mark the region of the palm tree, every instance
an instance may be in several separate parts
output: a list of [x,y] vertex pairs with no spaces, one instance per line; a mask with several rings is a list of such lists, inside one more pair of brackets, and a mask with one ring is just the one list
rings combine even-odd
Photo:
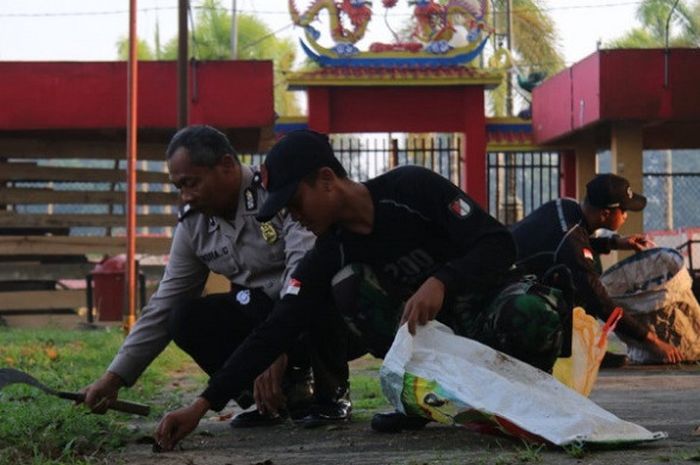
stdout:
[[[278,115],[292,116],[301,114],[301,110],[293,93],[287,91],[285,74],[291,67],[294,62],[296,50],[293,40],[277,38],[267,25],[252,15],[238,14],[237,19],[239,48],[238,53],[239,59],[268,59],[274,61],[275,109]],[[221,4],[220,0],[205,0],[196,13],[193,30],[189,32],[189,49],[190,57],[200,60],[228,60],[231,56],[231,15]],[[159,57],[164,60],[175,60],[177,56],[177,37],[173,37],[159,50],[153,50],[146,42],[139,41],[138,50],[140,59],[150,60]],[[124,38],[117,43],[120,58],[124,58],[128,52],[128,39]]]
[[685,0],[644,0],[640,4],[636,12],[637,19],[641,22],[642,26],[630,30],[621,37],[605,45],[609,48],[646,48],[663,47],[666,42],[666,25],[671,13],[669,25],[669,44],[674,47],[695,47],[700,46],[700,1],[696,3],[694,7],[690,7]]
[[[513,42],[512,51],[513,63],[523,78],[534,72],[542,73],[546,76],[551,76],[564,67],[564,61],[559,51],[558,38],[552,18],[547,15],[542,5],[542,0],[512,0],[512,34]],[[494,45],[494,53],[498,47],[505,46],[505,40],[497,40],[504,36],[508,27],[506,13],[508,0],[492,0],[493,11],[489,20],[491,26],[496,32],[497,39]],[[506,115],[507,84],[505,82],[489,93],[488,101],[491,113],[496,116],[502,116]]]

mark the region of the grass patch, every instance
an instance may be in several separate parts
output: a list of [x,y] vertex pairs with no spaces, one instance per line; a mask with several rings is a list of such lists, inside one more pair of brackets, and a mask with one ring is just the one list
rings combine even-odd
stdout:
[[[37,389],[22,385],[13,385],[0,390],[0,465],[20,464],[37,465],[84,465],[110,462],[105,454],[115,450],[144,433],[130,426],[138,417],[112,411],[103,416],[90,414],[85,408],[74,406],[71,402],[46,395]],[[55,329],[18,329],[0,328],[0,367],[12,367],[25,371],[53,389],[77,392],[102,375],[124,340],[121,330],[72,331]],[[165,412],[181,406],[200,391],[208,379],[187,355],[171,344],[155,361],[139,379],[135,386],[121,391],[120,398],[150,405],[152,409],[150,418],[153,422]],[[390,406],[382,394],[378,372],[382,361],[366,357],[352,364],[351,389],[355,419],[368,420],[376,410],[389,410]]]
[[392,408],[384,396],[382,392],[379,380],[379,371],[382,361],[368,355],[350,363],[350,389],[353,406],[353,419],[356,421],[368,421],[376,411],[389,410]]
[[521,449],[516,453],[516,457],[519,462],[524,463],[538,463],[543,460],[542,451],[546,446],[543,444],[534,444],[524,441]]
[[563,446],[564,451],[571,457],[577,459],[582,459],[587,455],[587,451],[584,443],[572,443],[567,445]]
[[43,464],[79,464],[88,463],[97,454],[113,450],[124,444],[129,439],[130,434],[125,425],[108,416],[91,415],[82,408],[75,408],[68,402],[57,400],[44,396],[20,398],[0,403],[0,415],[3,419],[0,425],[0,464]]
[[353,410],[375,410],[380,408],[389,407],[389,403],[383,395],[380,385],[378,377],[365,375],[353,375],[350,380],[352,401],[353,401]]
[[[56,464],[79,465],[96,462],[96,456],[121,446],[133,435],[126,425],[132,416],[115,412],[102,416],[90,414],[85,408],[73,406],[70,402],[43,394],[37,389],[22,385],[12,385],[0,390],[0,465],[13,464],[52,465]],[[123,340],[121,330],[88,331],[0,329],[0,366],[16,368],[27,372],[49,386],[59,390],[78,391],[102,375]],[[154,418],[180,401],[182,390],[165,389],[165,394],[160,394],[173,374],[193,365],[186,355],[172,345],[147,370],[134,388],[122,390],[120,398],[151,404]]]

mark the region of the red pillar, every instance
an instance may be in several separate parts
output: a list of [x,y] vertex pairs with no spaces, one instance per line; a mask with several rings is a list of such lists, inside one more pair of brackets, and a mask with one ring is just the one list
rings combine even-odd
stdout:
[[308,118],[308,128],[318,132],[327,134],[332,133],[330,89],[326,87],[310,87],[307,92],[309,113]]
[[463,109],[464,123],[464,159],[463,170],[460,187],[484,208],[488,208],[486,173],[486,121],[484,103],[484,91],[482,86],[464,87]]
[[560,153],[561,160],[561,167],[560,192],[563,197],[577,198],[577,184],[576,161],[576,155],[574,150],[567,150]]

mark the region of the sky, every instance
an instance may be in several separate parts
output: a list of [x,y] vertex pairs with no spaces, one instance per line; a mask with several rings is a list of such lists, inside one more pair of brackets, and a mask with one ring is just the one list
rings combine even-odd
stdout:
[[[116,59],[116,42],[128,33],[128,0],[0,0],[0,61],[99,61]],[[640,0],[541,0],[554,20],[560,37],[560,48],[568,66],[596,51],[596,45],[599,40],[604,42],[620,36],[626,31],[637,25],[634,13]],[[177,34],[177,0],[138,0],[138,35],[153,43],[155,23],[159,23],[162,43]],[[296,39],[303,35],[300,29],[292,27],[286,0],[237,0],[237,10],[255,14],[281,36]],[[379,40],[390,41],[390,33],[384,26],[382,0],[373,0],[375,16],[371,24],[367,42]],[[399,0],[397,7],[391,9],[389,21],[396,30],[410,12],[406,0]],[[303,10],[310,4],[311,0],[296,0],[298,7]],[[222,0],[224,6],[231,7],[231,0]],[[192,0],[193,5],[201,4],[201,0]]]

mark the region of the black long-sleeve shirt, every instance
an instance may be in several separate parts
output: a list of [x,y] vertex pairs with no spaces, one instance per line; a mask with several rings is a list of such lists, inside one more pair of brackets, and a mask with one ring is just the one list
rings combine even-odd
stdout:
[[337,226],[319,237],[314,248],[306,254],[293,273],[285,295],[278,303],[269,318],[255,330],[229,359],[223,368],[210,379],[209,385],[202,395],[209,400],[213,409],[219,409],[273,362],[309,324],[312,313],[308,310],[322,307],[330,292],[332,277],[345,266],[352,263],[364,263],[381,273],[404,298],[408,297],[429,277],[435,277],[444,283],[447,294],[473,291],[487,292],[514,262],[515,246],[510,232],[452,183],[427,169],[416,167],[401,167],[366,182],[374,207],[372,231],[368,234],[357,234]]
[[[582,304],[587,311],[605,321],[616,307],[600,280],[600,275],[596,265],[596,257],[602,253],[609,253],[613,245],[612,238],[591,238],[592,231],[586,222],[580,205],[574,199],[558,199],[546,203],[510,228],[517,244],[518,263],[529,272],[541,275],[554,264],[565,264],[572,273],[578,302]],[[625,313],[616,328],[620,333],[640,341],[645,339],[647,330],[636,321]]]

